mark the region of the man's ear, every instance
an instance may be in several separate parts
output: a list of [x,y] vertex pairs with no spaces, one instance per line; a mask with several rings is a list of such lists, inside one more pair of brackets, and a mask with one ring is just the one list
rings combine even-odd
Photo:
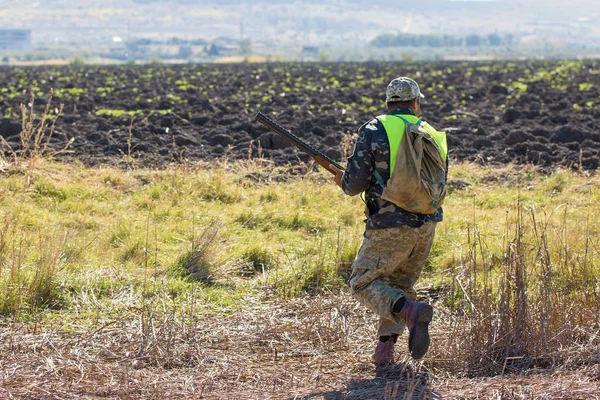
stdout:
[[420,116],[421,112],[420,105],[420,99],[419,97],[415,97],[417,98],[413,99],[412,108],[416,115],[419,116]]

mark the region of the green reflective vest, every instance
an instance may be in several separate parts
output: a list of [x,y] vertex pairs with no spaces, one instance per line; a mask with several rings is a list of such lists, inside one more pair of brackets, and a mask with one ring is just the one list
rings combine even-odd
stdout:
[[446,133],[437,131],[430,125],[426,122],[420,120],[417,116],[411,115],[402,115],[401,117],[389,114],[376,117],[383,125],[387,135],[390,147],[390,177],[393,172],[400,143],[405,131],[405,120],[410,123],[417,124],[421,121],[421,127],[427,131],[434,139],[440,148],[441,154],[444,160],[447,160],[447,156],[448,150],[447,146]]

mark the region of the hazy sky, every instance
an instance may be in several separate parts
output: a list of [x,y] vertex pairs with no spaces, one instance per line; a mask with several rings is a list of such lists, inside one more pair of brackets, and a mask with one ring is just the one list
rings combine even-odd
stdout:
[[559,38],[600,41],[598,30],[600,26],[600,1],[582,0],[486,0],[423,0],[415,2],[402,2],[398,0],[382,0],[365,5],[364,0],[243,0],[239,1],[223,0],[167,0],[0,0],[0,28],[32,28],[34,42],[51,42],[55,40],[88,41],[109,41],[113,36],[166,37],[176,36],[189,39],[202,37],[210,40],[220,36],[239,37],[243,34],[256,40],[275,40],[293,42],[307,41],[311,42],[331,40],[365,42],[382,33],[428,33],[464,35],[472,33],[516,33],[520,35],[537,35]]

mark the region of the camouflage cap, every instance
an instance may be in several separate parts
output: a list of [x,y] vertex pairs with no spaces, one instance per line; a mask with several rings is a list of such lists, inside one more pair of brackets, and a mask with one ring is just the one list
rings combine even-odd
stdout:
[[413,80],[409,78],[405,77],[400,77],[395,79],[394,79],[388,84],[386,92],[386,102],[405,101],[411,100],[417,97],[425,98],[420,91],[418,84]]

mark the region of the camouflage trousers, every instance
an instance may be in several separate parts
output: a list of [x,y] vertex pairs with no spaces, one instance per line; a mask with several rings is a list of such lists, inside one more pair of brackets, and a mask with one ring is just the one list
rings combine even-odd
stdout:
[[387,336],[402,333],[405,327],[404,321],[392,311],[394,303],[400,298],[406,295],[416,301],[416,293],[413,287],[418,278],[429,255],[435,234],[436,222],[428,222],[417,228],[407,227],[367,230],[361,246],[353,263],[351,276],[349,284],[354,298],[370,310],[379,315],[378,336]]

